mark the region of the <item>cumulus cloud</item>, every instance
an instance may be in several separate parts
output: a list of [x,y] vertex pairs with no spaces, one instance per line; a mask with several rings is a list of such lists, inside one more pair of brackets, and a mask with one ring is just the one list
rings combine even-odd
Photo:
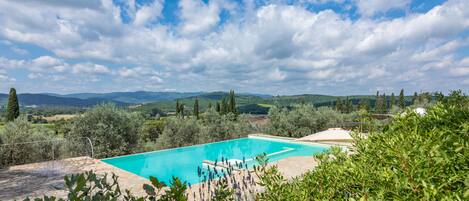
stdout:
[[0,69],[0,81],[5,82],[15,82],[16,80],[15,78],[9,77],[7,71],[3,69]]
[[136,80],[142,80],[140,79],[148,80],[159,83],[163,82],[162,76],[165,76],[151,68],[147,67],[139,67],[129,68],[125,67],[123,68],[122,68],[117,71],[117,75],[121,77],[120,78]]
[[104,74],[109,73],[112,71],[107,67],[102,65],[89,63],[81,63],[79,64],[73,65],[73,70],[71,71],[75,74],[85,73],[94,74]]
[[454,67],[456,68],[451,68],[450,71],[453,75],[458,76],[468,76],[469,74],[469,67]]
[[392,9],[405,9],[411,2],[411,0],[357,0],[357,4],[358,10],[361,15],[369,17],[374,15],[378,13],[384,13]]
[[[134,1],[127,2],[122,8],[110,0],[77,3],[50,1],[42,5],[29,1],[0,2],[0,40],[33,44],[48,50],[55,55],[21,60],[6,59],[0,56],[0,68],[9,71],[19,68],[29,69],[31,77],[40,78],[37,73],[52,72],[59,78],[89,74],[88,79],[92,81],[108,80],[110,87],[120,88],[132,84],[134,89],[141,87],[146,89],[213,90],[232,88],[247,91],[278,93],[327,92],[331,90],[341,93],[359,93],[387,87],[379,86],[375,83],[383,82],[395,88],[409,87],[419,91],[422,86],[437,90],[455,88],[458,84],[429,82],[433,80],[457,79],[461,82],[467,79],[465,55],[460,50],[467,47],[469,39],[463,33],[469,31],[469,9],[464,0],[451,0],[424,13],[408,13],[403,17],[384,19],[373,19],[374,15],[394,9],[407,9],[409,0],[378,1],[354,1],[362,18],[353,19],[332,10],[310,11],[303,3],[326,3],[322,0],[302,1],[298,4],[266,3],[257,7],[225,1],[217,0],[205,2],[197,0],[181,0],[176,11],[178,23],[172,24],[160,23],[164,2],[159,0],[140,5]],[[229,10],[230,18],[222,20],[220,16],[224,11]],[[118,79],[127,79],[127,83],[119,83]],[[121,16],[124,12],[129,19],[124,20]]]
[[192,34],[203,33],[207,31],[216,25],[220,20],[219,16],[220,8],[217,1],[210,1],[206,5],[203,1],[193,0],[182,0],[178,3],[181,9],[181,13],[180,17],[182,20],[181,32],[185,34]]
[[138,26],[144,25],[157,18],[161,16],[161,12],[163,8],[161,0],[155,0],[155,1],[151,3],[148,5],[143,6],[137,11],[135,15],[134,24]]

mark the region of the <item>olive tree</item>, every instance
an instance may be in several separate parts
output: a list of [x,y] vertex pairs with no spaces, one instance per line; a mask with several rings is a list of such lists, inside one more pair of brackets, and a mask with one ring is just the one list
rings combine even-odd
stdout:
[[353,113],[347,114],[343,114],[329,107],[322,107],[316,108],[309,104],[299,104],[301,105],[296,105],[290,110],[286,108],[282,108],[275,106],[270,109],[268,115],[268,122],[264,129],[264,131],[270,134],[291,137],[301,137],[332,127],[336,127],[341,125],[347,121],[351,121],[354,114]]
[[224,140],[238,138],[246,136],[252,129],[252,127],[250,124],[246,115],[237,115],[233,113],[228,113],[224,115],[219,114],[215,109],[209,108],[202,116],[199,122],[201,128],[199,134],[200,142],[203,143]]
[[196,119],[189,117],[184,119],[179,117],[171,117],[166,119],[166,125],[163,132],[157,140],[157,148],[166,148],[186,146],[196,144],[198,141],[198,135],[200,128],[198,123]]
[[163,132],[156,141],[156,148],[165,148],[185,146],[196,144],[218,141],[242,137],[246,136],[251,129],[251,127],[246,116],[242,115],[236,116],[236,114],[228,113],[223,115],[217,112],[215,109],[210,108],[201,115],[199,119],[192,117],[183,118],[177,117],[168,117],[166,120],[166,125]]
[[54,153],[56,146],[54,146],[50,140],[56,139],[53,135],[52,131],[42,126],[34,126],[29,122],[28,122],[26,117],[20,115],[20,117],[11,122],[7,123],[0,133],[0,137],[3,144],[0,147],[0,167],[10,165],[28,163],[52,159],[59,156]]
[[131,153],[133,152],[138,143],[138,132],[143,120],[140,114],[128,112],[115,106],[114,104],[103,104],[94,107],[75,119],[69,134],[67,137],[71,138],[84,137],[88,137],[93,141],[95,149],[95,156],[100,157],[107,157]]

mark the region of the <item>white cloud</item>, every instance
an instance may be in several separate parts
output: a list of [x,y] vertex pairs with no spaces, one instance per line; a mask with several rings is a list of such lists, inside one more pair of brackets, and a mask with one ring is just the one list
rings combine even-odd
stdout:
[[3,69],[12,69],[19,68],[25,65],[26,61],[22,60],[11,60],[0,56],[0,70]]
[[356,0],[356,2],[358,9],[359,13],[364,16],[372,16],[376,14],[377,13],[384,13],[389,10],[394,9],[405,9],[411,2],[411,0]]
[[61,65],[64,63],[62,61],[56,58],[49,56],[41,56],[33,60],[31,64],[36,68],[48,67],[52,66]]
[[122,78],[135,81],[149,81],[157,83],[161,83],[163,82],[163,78],[161,77],[165,76],[159,72],[158,72],[151,68],[147,67],[139,67],[129,68],[125,67],[118,70],[117,71],[117,75],[121,77]]
[[181,9],[181,13],[180,17],[182,20],[181,32],[185,34],[194,34],[203,33],[209,30],[215,26],[220,20],[219,16],[220,8],[217,1],[211,1],[207,4],[200,0],[182,0],[178,3]]
[[85,73],[92,74],[104,74],[109,73],[112,71],[107,67],[102,65],[90,63],[81,63],[79,64],[73,65],[73,70],[71,71],[75,74]]
[[268,77],[272,80],[277,81],[281,81],[285,79],[286,77],[287,76],[278,69],[280,68],[275,68],[272,72],[268,74]]
[[153,20],[161,16],[161,12],[163,8],[162,1],[160,0],[155,0],[155,1],[149,4],[144,6],[137,11],[135,15],[134,24],[138,26],[144,25]]
[[44,76],[40,73],[30,73],[26,76],[30,79],[36,79]]
[[[220,0],[205,2],[193,0],[180,0],[177,13],[181,21],[173,25],[158,23],[162,17],[162,0],[141,6],[130,0],[122,10],[110,0],[104,0],[97,6],[90,3],[66,7],[66,3],[53,2],[41,5],[32,1],[26,4],[20,1],[0,2],[0,38],[9,41],[39,45],[57,56],[45,56],[34,59],[12,60],[0,56],[0,69],[14,70],[18,68],[28,69],[32,73],[52,72],[57,77],[68,77],[63,80],[74,84],[84,80],[87,74],[90,81],[109,81],[108,89],[129,89],[128,85],[147,88],[189,90],[215,90],[232,88],[247,91],[261,91],[269,93],[294,93],[308,90],[321,92],[333,89],[345,93],[377,87],[376,80],[400,88],[408,85],[415,88],[420,86],[454,88],[457,84],[443,86],[429,80],[444,80],[450,77],[461,82],[469,76],[458,69],[467,67],[468,60],[461,59],[461,48],[467,47],[469,39],[463,33],[469,31],[469,9],[463,0],[451,0],[424,13],[409,13],[402,17],[393,19],[383,18],[375,19],[371,16],[393,9],[406,9],[409,1],[357,1],[358,10],[367,18],[351,19],[345,15],[329,10],[315,12],[305,9],[302,4],[285,5],[280,3],[267,3],[263,6],[238,8],[236,3]],[[221,24],[220,14],[223,9],[229,10],[231,17]],[[130,22],[124,22],[120,16],[122,11],[129,14]],[[126,79],[127,83],[119,83],[117,79]],[[324,3],[323,0],[314,1],[313,3]]]
[[469,67],[453,67],[455,68],[451,68],[450,71],[451,74],[457,76],[469,76]]
[[15,80],[17,79],[8,76],[8,74],[6,70],[2,69],[0,69],[0,81],[5,82],[9,82],[9,83],[17,81]]

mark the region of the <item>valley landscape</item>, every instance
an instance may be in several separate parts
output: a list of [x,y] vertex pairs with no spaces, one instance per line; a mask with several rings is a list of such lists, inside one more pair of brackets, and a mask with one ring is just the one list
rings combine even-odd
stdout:
[[207,201],[412,200],[469,200],[469,8],[467,0],[121,0],[26,0],[16,1],[0,0],[0,200],[49,201]]

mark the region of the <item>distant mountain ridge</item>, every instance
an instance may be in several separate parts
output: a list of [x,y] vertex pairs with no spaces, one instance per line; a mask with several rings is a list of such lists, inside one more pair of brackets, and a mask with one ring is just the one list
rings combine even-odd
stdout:
[[[23,93],[18,95],[19,101],[21,106],[55,106],[78,107],[90,107],[102,103],[113,103],[119,106],[123,106],[158,102],[173,101],[179,99],[192,99],[196,97],[200,97],[202,98],[206,96],[210,99],[220,99],[227,94],[224,92],[160,92],[138,91],[133,92],[121,92],[99,93],[80,93],[66,94],[44,93]],[[239,95],[254,97],[256,98],[271,97],[270,95],[262,94],[253,94],[243,93]],[[9,94],[0,94],[0,105],[5,105]]]
[[159,101],[172,100],[181,98],[185,98],[202,94],[204,92],[159,92],[139,91],[134,92],[121,92],[99,93],[77,93],[61,95],[59,94],[48,94],[59,97],[76,98],[83,99],[98,98],[115,101],[123,102],[131,104],[147,103],[152,102]]
[[[18,94],[18,99],[21,106],[50,106],[73,107],[80,107],[82,108],[87,107],[91,107],[98,104],[105,103],[113,103],[119,106],[125,106],[129,104],[127,103],[99,98],[95,98],[81,99],[77,98],[59,97],[51,95],[45,94],[34,94],[26,93],[24,94]],[[8,94],[0,94],[0,101],[1,105],[5,105],[8,98]]]

